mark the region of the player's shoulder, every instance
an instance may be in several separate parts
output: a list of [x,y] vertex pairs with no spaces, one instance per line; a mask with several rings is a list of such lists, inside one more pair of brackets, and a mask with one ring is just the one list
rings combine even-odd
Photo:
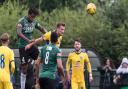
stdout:
[[49,31],[44,34],[51,34],[51,31]]
[[12,49],[8,47],[7,46],[8,52],[9,50],[12,54],[14,52],[13,49]]
[[87,56],[87,53],[82,51],[81,50],[81,54],[85,56]]
[[58,39],[61,41],[62,41],[63,37],[61,36],[60,35]]
[[54,47],[57,52],[61,52],[61,49],[55,45],[54,46]]
[[69,56],[73,56],[75,53],[74,49],[73,52],[72,50],[69,54]]
[[51,31],[49,31],[45,33],[44,36],[50,36],[51,35]]
[[47,45],[43,45],[45,46],[42,46],[41,51],[45,49],[46,49]]
[[50,38],[51,32],[50,30],[49,32],[47,32],[43,35],[43,39],[46,41],[47,39],[49,42]]
[[10,52],[13,56],[14,55],[14,51],[11,49],[10,48]]
[[3,46],[5,50],[11,51],[11,49],[7,46]]
[[6,46],[5,49],[7,51],[11,53],[14,53],[14,51],[10,48]]
[[88,54],[85,52],[81,52],[81,55],[86,58],[88,57]]
[[21,18],[20,18],[18,22],[24,22],[22,21],[26,20],[26,16],[25,16]]
[[62,40],[63,37],[62,36],[58,37]]
[[52,50],[52,46],[49,44],[42,46],[41,50]]

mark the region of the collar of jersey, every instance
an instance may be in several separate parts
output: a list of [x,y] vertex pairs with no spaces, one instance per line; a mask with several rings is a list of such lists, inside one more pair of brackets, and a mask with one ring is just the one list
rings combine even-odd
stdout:
[[81,53],[81,49],[78,53],[75,49],[74,51],[76,54],[80,54]]

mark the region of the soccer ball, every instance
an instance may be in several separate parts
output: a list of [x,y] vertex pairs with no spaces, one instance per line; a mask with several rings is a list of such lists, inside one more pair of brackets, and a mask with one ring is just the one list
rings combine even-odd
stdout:
[[93,15],[96,13],[96,7],[94,3],[89,3],[87,6],[86,11],[87,9],[88,14]]

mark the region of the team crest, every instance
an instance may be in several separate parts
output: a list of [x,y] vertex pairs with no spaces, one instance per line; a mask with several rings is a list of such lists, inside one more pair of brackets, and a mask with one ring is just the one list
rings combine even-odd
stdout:
[[80,57],[81,61],[83,58],[81,55]]

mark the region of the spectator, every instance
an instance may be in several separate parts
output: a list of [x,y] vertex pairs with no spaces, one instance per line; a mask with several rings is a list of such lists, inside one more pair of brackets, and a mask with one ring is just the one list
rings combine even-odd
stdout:
[[116,84],[120,84],[120,89],[128,89],[128,59],[127,58],[123,58],[121,65],[119,67],[116,72],[117,75],[114,79],[114,83]]
[[113,73],[112,69],[114,68],[114,65],[111,59],[109,58],[105,58],[104,65],[103,66],[98,68],[99,72],[100,70],[100,76],[101,74],[100,79],[100,89],[113,89],[112,83],[114,82],[112,82],[113,78]]

